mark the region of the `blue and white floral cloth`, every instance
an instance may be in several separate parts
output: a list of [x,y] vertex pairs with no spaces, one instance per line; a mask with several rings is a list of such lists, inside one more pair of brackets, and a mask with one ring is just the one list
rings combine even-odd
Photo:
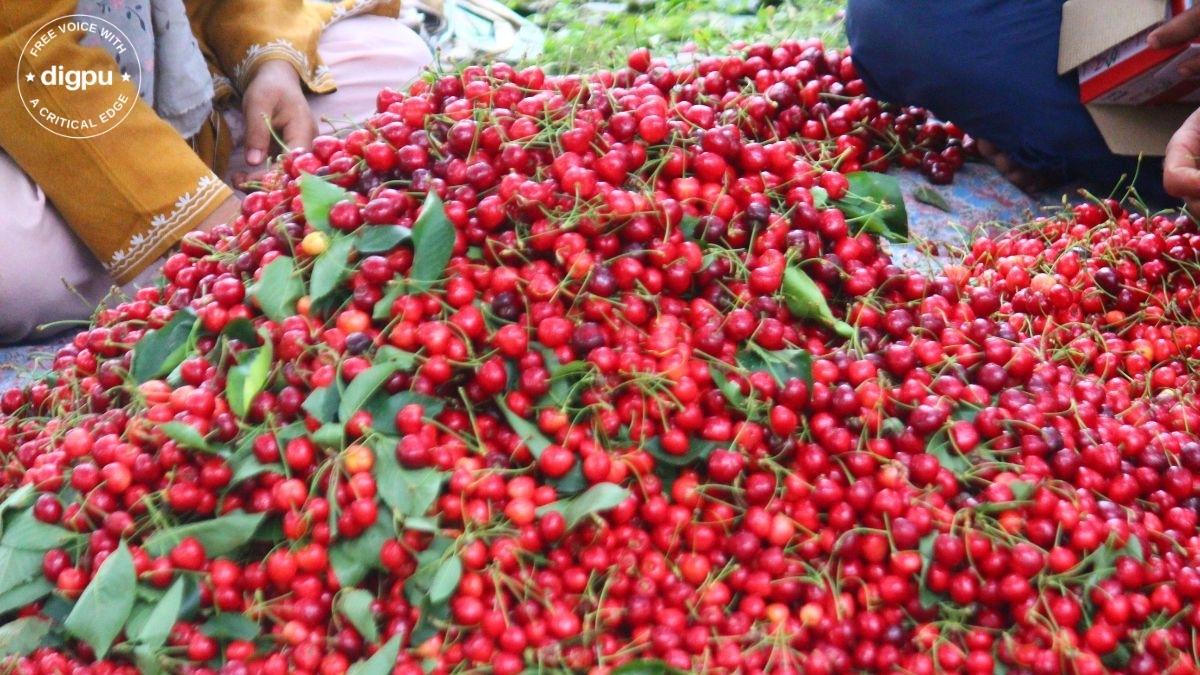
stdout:
[[185,138],[193,136],[212,112],[213,84],[212,77],[190,26],[183,0],[79,0],[76,10],[78,14],[97,17],[113,24],[126,36],[132,48],[120,51],[94,34],[86,34],[81,44],[103,47],[108,50],[123,71],[137,81],[141,98],[153,107],[159,116],[170,124]]

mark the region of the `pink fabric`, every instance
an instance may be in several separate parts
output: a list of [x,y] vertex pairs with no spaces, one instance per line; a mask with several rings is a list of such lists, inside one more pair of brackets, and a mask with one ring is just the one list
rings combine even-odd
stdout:
[[[54,330],[39,331],[37,327],[50,322],[86,320],[113,288],[113,281],[65,223],[42,191],[7,155],[0,150],[0,182],[4,195],[4,208],[0,210],[0,228],[6,243],[0,250],[0,345],[49,335]],[[323,134],[360,122],[375,111],[375,95],[384,86],[400,87],[413,79],[433,59],[427,47],[413,31],[393,18],[361,16],[341,20],[325,30],[318,49],[339,88],[333,93],[308,98],[316,119],[330,118],[334,123],[320,123]],[[229,176],[249,171],[240,144],[245,131],[240,111],[226,113],[226,118],[236,135]],[[154,265],[126,287],[127,291],[152,283],[158,270]]]
[[[433,59],[431,52],[418,35],[395,18],[368,15],[354,17],[332,24],[323,32],[318,48],[323,62],[331,71],[337,90],[329,94],[308,96],[310,107],[319,124],[319,132],[328,134],[354,127],[376,112],[376,95],[384,87],[400,88],[414,80]],[[228,183],[241,173],[250,174],[263,169],[246,164],[243,144],[245,132],[244,118],[240,108],[223,112],[224,119],[230,127],[235,148],[225,178]]]

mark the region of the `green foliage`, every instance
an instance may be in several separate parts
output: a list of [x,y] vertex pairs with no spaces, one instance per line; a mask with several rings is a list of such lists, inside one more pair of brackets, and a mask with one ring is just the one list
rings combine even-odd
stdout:
[[688,42],[696,44],[698,53],[716,53],[735,40],[774,42],[786,38],[822,37],[828,45],[839,46],[845,44],[840,18],[845,0],[815,0],[776,2],[757,0],[634,0],[612,6],[612,11],[598,10],[602,3],[590,3],[585,0],[505,0],[509,6],[546,30],[545,52],[536,61],[552,71],[561,73],[622,64],[629,50],[647,46],[658,56],[674,58]]

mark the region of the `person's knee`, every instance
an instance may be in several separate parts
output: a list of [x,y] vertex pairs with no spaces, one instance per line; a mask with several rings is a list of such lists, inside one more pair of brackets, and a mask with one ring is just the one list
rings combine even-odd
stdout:
[[406,79],[412,79],[433,62],[434,57],[427,44],[412,29],[396,18],[373,15],[361,15],[342,20],[327,27],[322,37],[322,48],[331,48],[348,54],[354,60],[371,61],[370,73],[396,80],[397,74],[407,75]]
[[40,336],[39,326],[50,322],[87,319],[112,282],[101,266],[72,233],[61,217],[23,173],[14,170],[6,156],[0,154],[0,184],[7,192],[5,208],[0,214],[0,232],[4,232],[6,244],[0,252],[0,345]]

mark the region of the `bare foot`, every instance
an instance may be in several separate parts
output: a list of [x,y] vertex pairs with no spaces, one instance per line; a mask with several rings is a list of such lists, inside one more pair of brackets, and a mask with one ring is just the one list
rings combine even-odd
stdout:
[[980,153],[983,157],[995,166],[1008,181],[1023,191],[1029,193],[1040,192],[1052,186],[1052,180],[1047,176],[1020,166],[994,145],[985,139],[977,139],[977,146]]

